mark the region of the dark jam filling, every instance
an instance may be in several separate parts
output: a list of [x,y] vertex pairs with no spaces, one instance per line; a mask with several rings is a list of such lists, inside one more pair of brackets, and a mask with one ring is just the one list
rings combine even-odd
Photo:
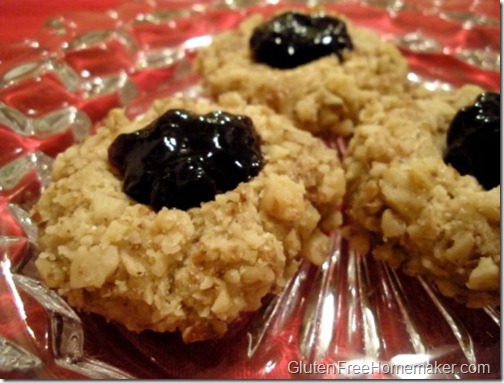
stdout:
[[123,191],[137,202],[149,205],[156,211],[164,207],[186,210],[212,200],[217,194],[232,190],[241,182],[247,181],[258,174],[263,165],[263,159],[260,149],[260,139],[254,129],[251,119],[245,116],[235,115],[220,111],[199,115],[183,110],[170,110],[143,129],[132,133],[119,135],[110,146],[108,152],[109,161],[123,178]]
[[447,134],[447,150],[444,157],[445,163],[450,164],[462,175],[473,175],[486,190],[492,189],[500,184],[500,94],[488,92],[480,95],[473,105],[460,109],[452,121]]
[[344,50],[353,50],[353,44],[347,32],[345,23],[337,18],[321,15],[309,15],[293,12],[286,12],[257,27],[253,32],[249,42],[255,62],[263,63],[275,68],[286,69],[293,68],[307,63],[328,55],[336,55],[342,61]]

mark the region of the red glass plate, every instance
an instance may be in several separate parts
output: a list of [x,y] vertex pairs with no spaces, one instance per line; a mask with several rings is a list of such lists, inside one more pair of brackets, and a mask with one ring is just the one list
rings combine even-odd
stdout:
[[49,181],[52,159],[68,146],[83,139],[112,107],[124,106],[131,117],[141,115],[156,98],[176,94],[192,97],[200,94],[197,76],[190,71],[195,50],[211,42],[212,35],[231,28],[255,11],[269,16],[281,9],[323,7],[343,13],[356,24],[373,29],[385,39],[396,43],[411,63],[409,80],[429,89],[448,89],[472,82],[489,90],[500,91],[500,8],[495,0],[368,0],[326,1],[154,0],[147,2],[126,0],[116,9],[103,14],[73,12],[51,20],[29,41],[0,45],[0,378],[72,379],[77,378],[234,378],[255,379],[296,378],[500,378],[500,310],[490,308],[471,310],[442,297],[422,279],[407,277],[370,258],[359,256],[336,234],[330,256],[320,269],[304,263],[280,297],[268,297],[259,311],[242,318],[223,339],[185,345],[178,334],[132,333],[93,314],[75,313],[57,294],[41,285],[32,263],[37,254],[37,233],[27,213]]

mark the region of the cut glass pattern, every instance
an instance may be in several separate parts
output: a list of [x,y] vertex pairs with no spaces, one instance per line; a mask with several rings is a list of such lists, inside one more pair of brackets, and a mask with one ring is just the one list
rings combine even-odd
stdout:
[[425,280],[407,277],[362,254],[356,254],[340,236],[334,238],[333,252],[320,269],[304,263],[280,297],[270,298],[259,311],[245,318],[223,340],[184,345],[177,334],[132,333],[95,315],[75,312],[55,293],[38,282],[33,263],[37,253],[37,232],[27,213],[49,182],[53,158],[73,143],[83,140],[113,107],[126,107],[129,116],[140,116],[156,98],[173,94],[195,97],[202,93],[190,68],[195,49],[208,45],[214,34],[231,28],[252,12],[271,14],[283,8],[321,6],[340,12],[359,25],[374,29],[386,39],[396,42],[411,63],[409,80],[430,89],[450,89],[471,81],[489,90],[500,90],[500,25],[498,4],[493,1],[344,0],[340,1],[222,1],[126,0],[118,8],[105,13],[73,12],[48,20],[39,34],[26,41],[3,45],[0,50],[0,377],[4,378],[220,378],[321,378],[308,371],[293,372],[287,368],[289,361],[330,364],[345,361],[364,365],[373,361],[383,366],[368,376],[328,372],[325,378],[374,378],[405,377],[391,372],[390,366],[432,363],[488,364],[489,374],[469,374],[459,369],[448,375],[418,375],[414,378],[500,378],[500,310],[493,308],[472,311],[438,295]]

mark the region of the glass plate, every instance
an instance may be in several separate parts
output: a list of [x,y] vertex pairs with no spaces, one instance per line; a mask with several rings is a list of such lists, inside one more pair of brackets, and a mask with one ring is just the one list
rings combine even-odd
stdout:
[[341,12],[358,25],[369,27],[398,44],[412,66],[409,80],[429,89],[449,89],[469,82],[500,92],[500,5],[495,0],[440,0],[294,1],[210,1],[154,0],[146,2],[126,1],[108,13],[73,12],[49,20],[34,38],[0,47],[0,378],[250,378],[500,378],[500,309],[468,309],[438,295],[425,281],[397,273],[368,257],[358,257],[345,241],[336,235],[331,255],[320,269],[304,264],[280,297],[267,297],[261,310],[242,318],[223,339],[185,345],[178,334],[132,333],[93,314],[75,313],[65,302],[39,282],[32,263],[37,253],[37,233],[27,213],[47,184],[53,157],[76,141],[82,140],[114,106],[126,107],[130,116],[139,116],[156,98],[177,93],[190,97],[200,94],[196,76],[190,70],[196,48],[209,44],[212,35],[231,28],[250,13],[258,12],[268,15],[286,8],[324,7]]

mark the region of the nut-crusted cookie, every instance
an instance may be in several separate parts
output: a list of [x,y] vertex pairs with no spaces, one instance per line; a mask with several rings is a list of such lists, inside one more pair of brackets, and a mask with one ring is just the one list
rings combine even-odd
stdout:
[[[341,201],[345,188],[343,171],[334,151],[308,133],[294,128],[289,120],[262,106],[248,106],[237,96],[228,95],[220,106],[208,102],[171,98],[156,102],[152,109],[138,122],[129,121],[122,110],[112,110],[103,127],[81,144],[72,147],[58,157],[54,165],[51,183],[31,213],[39,228],[40,255],[36,263],[42,279],[50,287],[56,289],[75,308],[97,313],[123,324],[130,330],[180,331],[185,342],[221,337],[227,330],[228,324],[239,318],[241,313],[258,309],[265,294],[279,292],[295,271],[301,258],[320,264],[326,256],[330,241],[327,233],[341,222],[337,206]],[[170,109],[182,109],[201,114],[216,110],[221,110],[250,117],[260,138],[265,165],[255,177],[197,207],[184,210],[163,208],[157,211],[128,197],[123,191],[121,179],[115,175],[107,158],[107,151],[113,139],[121,133],[136,131]]]
[[266,64],[257,62],[250,46],[250,41],[255,29],[268,21],[257,14],[245,20],[237,29],[229,31],[215,37],[210,46],[198,52],[195,68],[201,74],[204,85],[213,97],[232,91],[239,92],[249,103],[262,103],[287,116],[300,128],[319,135],[349,135],[358,120],[358,115],[362,107],[368,102],[384,94],[403,92],[408,69],[407,61],[393,44],[382,41],[378,35],[369,30],[354,26],[339,15],[327,14],[345,22],[347,32],[351,39],[351,47],[292,68],[276,68]]
[[442,293],[474,307],[500,304],[500,185],[486,191],[473,176],[461,174],[443,161],[448,127],[459,109],[473,103],[483,89],[473,86],[466,86],[457,91],[434,93],[419,91],[403,97],[385,97],[368,106],[362,115],[363,121],[350,142],[344,165],[347,181],[346,208],[351,224],[347,229],[355,247],[366,253],[370,248],[373,255],[413,275],[422,275],[434,282]]

